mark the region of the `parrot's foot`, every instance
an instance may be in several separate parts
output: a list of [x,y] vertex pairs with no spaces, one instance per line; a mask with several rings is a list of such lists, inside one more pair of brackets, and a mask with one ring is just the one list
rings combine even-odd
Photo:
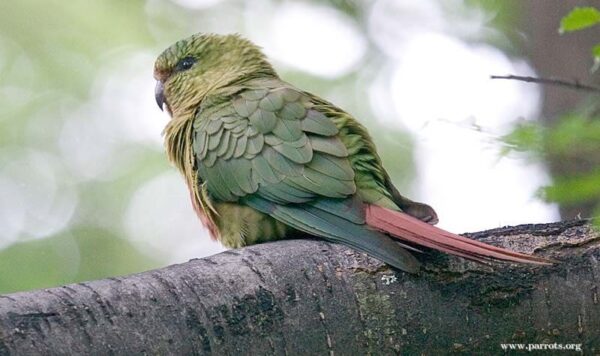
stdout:
[[406,203],[401,207],[403,212],[411,216],[429,224],[433,225],[437,224],[439,220],[435,211],[432,207],[426,204],[411,201]]
[[434,225],[438,223],[438,217],[434,209],[430,206],[426,204],[413,201],[408,198],[401,195],[388,177],[386,182],[386,186],[392,194],[393,200],[401,209],[405,213],[415,218],[431,225]]

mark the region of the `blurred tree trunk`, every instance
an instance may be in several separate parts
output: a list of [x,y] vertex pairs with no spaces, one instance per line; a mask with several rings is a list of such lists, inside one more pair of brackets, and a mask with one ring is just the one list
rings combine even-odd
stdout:
[[471,234],[472,238],[526,252],[536,250],[563,262],[550,267],[500,265],[493,268],[438,254],[430,254],[419,277],[395,271],[375,260],[341,246],[313,240],[292,240],[258,245],[135,275],[0,296],[0,355],[109,354],[257,354],[298,355],[302,354],[349,355],[408,354],[438,355],[461,351],[473,354],[502,354],[502,343],[581,344],[586,354],[600,353],[600,316],[598,282],[600,274],[600,235],[583,221],[509,227]]
[[[540,77],[557,77],[589,83],[600,83],[598,76],[589,73],[593,63],[591,48],[600,42],[600,26],[559,36],[558,31],[560,20],[576,6],[594,6],[600,9],[600,0],[529,0],[520,2],[523,24],[528,39],[527,48],[532,64]],[[541,120],[548,126],[552,126],[561,116],[575,111],[583,105],[589,105],[589,93],[552,86],[543,86],[543,104]],[[547,159],[551,174],[555,178],[578,175],[594,171],[600,168],[600,151],[580,150],[574,148],[569,152],[551,155]],[[600,202],[598,198],[572,205],[560,205],[562,219],[571,219],[579,216],[590,217]]]

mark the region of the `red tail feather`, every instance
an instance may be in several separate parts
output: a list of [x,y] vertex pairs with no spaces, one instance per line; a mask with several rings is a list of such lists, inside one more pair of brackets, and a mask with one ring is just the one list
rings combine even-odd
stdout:
[[482,262],[488,259],[502,260],[514,262],[548,265],[553,263],[543,258],[512,251],[490,245],[454,234],[423,222],[406,214],[374,205],[368,205],[366,211],[366,221],[368,225],[389,234],[398,239],[469,259]]

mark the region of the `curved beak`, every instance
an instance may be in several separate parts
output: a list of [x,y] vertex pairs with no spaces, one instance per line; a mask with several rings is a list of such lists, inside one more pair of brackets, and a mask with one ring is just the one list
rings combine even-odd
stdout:
[[157,81],[155,89],[155,96],[156,102],[162,112],[164,105],[165,101],[164,90],[164,86],[162,82],[163,81]]

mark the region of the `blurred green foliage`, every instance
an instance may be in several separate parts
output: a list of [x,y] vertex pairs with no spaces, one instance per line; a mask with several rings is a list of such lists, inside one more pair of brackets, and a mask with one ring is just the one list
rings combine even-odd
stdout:
[[[570,171],[569,166],[588,166],[586,172],[575,175],[568,175],[556,177],[551,185],[539,188],[539,196],[549,202],[556,202],[562,204],[597,203],[600,199],[600,164],[594,164],[594,159],[600,151],[600,108],[597,103],[598,95],[594,95],[576,111],[561,117],[553,127],[546,127],[537,122],[522,123],[516,126],[512,132],[501,139],[503,146],[501,154],[505,155],[513,151],[532,154],[533,159],[548,161],[553,160],[562,162],[566,171]],[[559,33],[564,33],[582,30],[600,24],[600,11],[593,7],[576,7],[562,18],[559,27]],[[594,72],[600,64],[600,44],[591,48],[595,58]],[[595,216],[600,215],[600,204],[597,205]],[[600,226],[600,221],[595,222]]]
[[[568,169],[569,165],[578,165],[579,161],[594,157],[600,152],[600,116],[593,106],[587,106],[587,110],[567,115],[559,119],[554,127],[546,127],[537,122],[524,122],[517,125],[509,134],[502,137],[502,154],[506,155],[515,152],[528,154],[531,160],[548,161],[551,157],[555,160],[559,160]],[[551,185],[539,188],[539,196],[549,202],[556,202],[562,204],[570,204],[600,201],[600,165],[591,165],[586,173],[557,177]],[[598,205],[596,214],[600,214],[600,205]]]
[[49,287],[70,283],[114,276],[136,271],[142,271],[155,267],[161,263],[142,254],[131,244],[109,231],[90,227],[82,227],[49,238],[15,244],[7,248],[0,253],[0,292],[6,292]]
[[[563,17],[560,22],[559,31],[561,34],[586,29],[600,23],[600,10],[594,7],[575,7],[571,12]],[[591,51],[594,58],[594,65],[591,71],[596,71],[600,65],[600,43],[592,47]]]
[[[90,98],[92,86],[101,68],[118,58],[119,51],[140,49],[152,47],[156,43],[148,29],[143,1],[45,1],[0,1],[0,140],[1,158],[0,173],[12,161],[8,154],[36,150],[58,157],[58,140],[66,117]],[[15,243],[0,251],[0,293],[43,287],[139,271],[159,266],[161,262],[142,254],[118,234],[121,224],[120,219],[126,200],[118,198],[129,196],[133,188],[147,177],[168,168],[160,153],[137,147],[129,147],[140,152],[138,163],[126,175],[108,182],[81,182],[76,185],[80,203],[69,228],[56,234],[39,239],[24,235]],[[114,230],[107,230],[93,221],[103,214],[105,219],[114,221]]]

